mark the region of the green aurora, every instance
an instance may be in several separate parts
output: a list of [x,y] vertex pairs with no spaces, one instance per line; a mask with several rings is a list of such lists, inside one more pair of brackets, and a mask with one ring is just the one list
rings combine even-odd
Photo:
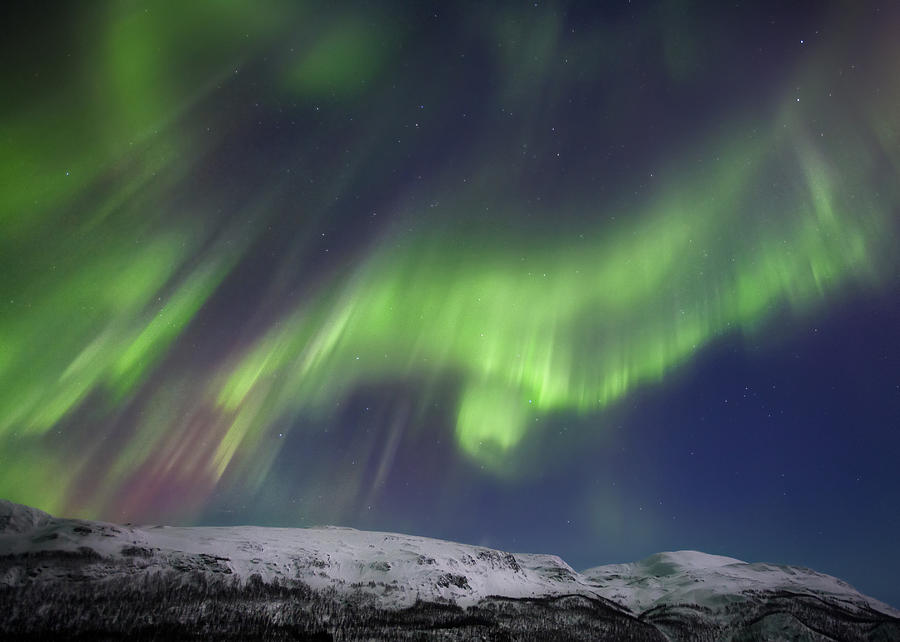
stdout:
[[[456,424],[457,445],[468,455],[499,471],[509,466],[510,452],[532,430],[541,414],[570,410],[597,414],[637,386],[658,381],[713,340],[729,332],[751,332],[784,307],[797,315],[810,314],[848,286],[874,286],[891,258],[887,214],[874,200],[849,197],[845,182],[857,187],[866,180],[866,163],[856,169],[860,176],[840,177],[826,166],[817,150],[792,139],[743,144],[730,157],[722,153],[718,173],[678,184],[630,222],[613,229],[590,230],[564,241],[484,246],[453,229],[435,237],[382,242],[339,289],[301,305],[236,362],[209,392],[219,409],[232,420],[216,455],[217,473],[221,475],[249,433],[257,436],[282,415],[324,410],[359,384],[393,377],[420,380],[451,374],[462,381]],[[757,211],[771,156],[784,154],[793,149],[795,183],[784,186],[776,211]]]
[[[458,450],[498,476],[517,472],[516,450],[556,412],[595,417],[602,431],[604,410],[640,388],[660,383],[714,341],[733,333],[754,333],[782,313],[805,317],[826,309],[860,287],[875,292],[895,268],[899,116],[891,108],[900,92],[895,84],[861,107],[828,104],[826,82],[813,68],[796,70],[791,85],[804,87],[804,103],[785,91],[773,120],[736,119],[724,127],[709,126],[705,144],[686,143],[667,154],[640,198],[619,200],[582,190],[548,206],[528,202],[515,191],[515,172],[501,156],[477,145],[469,157],[464,185],[450,168],[425,188],[440,211],[437,225],[416,227],[425,205],[397,201],[394,222],[335,268],[312,277],[309,294],[248,325],[208,369],[163,367],[211,299],[242,272],[284,192],[283,179],[271,177],[226,221],[216,215],[222,201],[185,198],[190,183],[216,149],[204,130],[232,131],[238,126],[216,110],[199,128],[195,112],[272,48],[292,51],[286,62],[264,66],[284,102],[358,101],[395,61],[405,30],[380,13],[313,26],[302,4],[286,3],[263,15],[247,3],[158,3],[149,12],[121,3],[98,4],[77,24],[81,54],[60,72],[56,94],[31,92],[26,70],[12,84],[31,99],[4,103],[0,179],[4,186],[0,326],[0,496],[50,509],[94,515],[141,504],[135,481],[165,479],[191,486],[198,503],[222,482],[260,488],[278,451],[271,434],[329,414],[358,387],[387,380],[413,382],[424,392],[453,383],[458,389],[452,416]],[[516,64],[523,57],[507,49],[498,53],[498,66],[508,70],[500,96],[533,96],[563,83],[555,66]],[[347,162],[320,194],[338,193],[368,170],[391,141],[370,131],[356,160]],[[509,38],[527,40],[535,61],[559,49],[557,21],[548,14]],[[664,49],[676,77],[689,73],[691,57],[670,42]],[[560,226],[516,226],[519,212],[531,209],[550,221],[559,209]],[[81,434],[90,425],[94,445],[73,456],[65,434]],[[330,216],[325,197],[299,205],[310,222]],[[609,51],[603,35],[585,36],[567,55],[590,49]],[[865,134],[833,127],[848,110]],[[512,138],[529,140],[539,118],[536,112]],[[506,34],[515,22],[501,17],[492,28]],[[490,223],[478,216],[487,202],[497,211]],[[288,32],[287,23],[304,25],[299,36]]]

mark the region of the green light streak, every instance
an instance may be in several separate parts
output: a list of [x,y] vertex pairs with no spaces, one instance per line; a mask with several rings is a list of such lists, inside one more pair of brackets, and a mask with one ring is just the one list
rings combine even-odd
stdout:
[[226,275],[231,266],[228,262],[217,261],[202,265],[181,284],[157,313],[128,344],[112,365],[109,384],[116,387],[120,394],[124,394],[133,388],[149,367],[153,364],[190,321]]
[[[613,229],[596,229],[580,243],[568,240],[496,247],[475,243],[465,233],[384,243],[335,297],[302,306],[241,359],[212,393],[221,409],[237,415],[219,451],[217,472],[221,475],[245,438],[262,433],[280,415],[320,411],[361,383],[392,377],[427,380],[452,374],[464,381],[459,400],[456,435],[460,449],[496,470],[528,433],[527,419],[556,411],[598,412],[638,387],[659,381],[716,338],[735,331],[753,331],[785,306],[804,315],[850,284],[875,284],[886,256],[884,239],[878,237],[887,213],[863,197],[848,197],[848,186],[864,183],[864,176],[836,177],[812,146],[775,138],[760,144],[733,146],[731,153],[717,152],[719,172],[679,181],[653,205]],[[768,154],[783,154],[788,145],[795,150],[793,180],[777,200],[758,196],[767,179]]]
[[81,263],[79,267],[36,296],[27,290],[20,292],[21,301],[0,318],[0,332],[7,338],[0,368],[0,433],[20,427],[38,431],[47,430],[88,393],[112,363],[121,347],[129,343],[134,332],[120,321],[138,314],[151,295],[157,292],[171,275],[180,250],[178,238],[169,238],[133,249],[115,249]]

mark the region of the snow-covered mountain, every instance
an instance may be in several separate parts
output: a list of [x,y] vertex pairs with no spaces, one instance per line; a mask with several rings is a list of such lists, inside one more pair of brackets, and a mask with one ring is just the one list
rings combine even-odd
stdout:
[[[102,630],[135,636],[136,628],[151,634],[164,612],[186,637],[198,627],[212,632],[202,615],[229,595],[241,622],[270,621],[273,640],[290,628],[286,622],[302,620],[303,630],[345,638],[385,635],[389,637],[440,630],[444,637],[526,638],[574,628],[563,639],[595,639],[610,636],[637,639],[720,639],[742,632],[769,637],[802,635],[799,639],[900,639],[900,612],[860,593],[839,579],[802,568],[757,564],[690,551],[657,554],[640,562],[597,567],[578,573],[556,555],[512,554],[487,548],[413,536],[332,527],[301,529],[252,527],[138,527],[60,518],[12,502],[0,501],[0,612],[9,607],[15,615],[0,626],[0,633],[41,632],[42,620],[33,615],[43,610],[44,619],[61,607],[59,595],[67,595],[66,617],[78,603],[79,618]],[[118,601],[128,602],[110,622],[95,603]],[[52,632],[65,634],[67,626],[63,620]],[[173,590],[181,595],[175,609],[171,603]],[[319,611],[329,614],[325,620],[317,620]],[[224,633],[237,631],[231,622]],[[432,624],[420,627],[422,617]],[[180,608],[189,602],[197,609]]]
[[601,587],[602,596],[626,606],[634,612],[643,612],[659,606],[675,604],[692,604],[714,609],[742,602],[761,592],[781,591],[824,598],[842,604],[849,609],[872,609],[900,617],[900,612],[879,601],[861,594],[848,584],[838,578],[801,567],[745,562],[733,558],[707,554],[695,551],[660,552],[639,562],[601,566],[585,570],[581,574],[594,586]]
[[[581,573],[592,586],[598,587],[604,597],[623,605],[648,620],[655,620],[661,629],[693,628],[698,619],[709,628],[723,631],[733,627],[735,619],[751,623],[756,639],[794,639],[802,633],[825,633],[803,623],[793,612],[799,610],[820,611],[826,618],[833,614],[841,618],[866,618],[877,612],[897,621],[900,612],[881,602],[862,594],[840,579],[802,567],[746,562],[737,559],[691,551],[660,552],[639,562],[593,567]],[[878,634],[874,627],[861,639],[869,639],[868,634]],[[900,636],[900,629],[895,629],[893,635]]]
[[[516,555],[486,548],[427,538],[335,527],[304,528],[218,527],[121,526],[107,523],[55,518],[34,509],[0,500],[0,555],[24,557],[56,552],[77,555],[88,548],[100,557],[82,569],[84,578],[108,578],[110,573],[143,573],[173,569],[234,576],[246,580],[257,574],[264,583],[277,579],[302,581],[315,589],[333,588],[374,594],[386,608],[403,608],[419,600],[456,603],[465,607],[493,594],[516,598],[580,593],[599,596],[583,577],[555,555]],[[8,569],[0,580],[5,586],[36,580],[57,580],[67,577],[70,569],[49,564],[31,568],[29,576]]]

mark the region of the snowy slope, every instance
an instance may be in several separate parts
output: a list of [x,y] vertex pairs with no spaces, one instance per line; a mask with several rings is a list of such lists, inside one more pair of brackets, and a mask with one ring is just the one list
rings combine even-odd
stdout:
[[[560,558],[552,555],[516,555],[491,549],[420,537],[333,527],[298,529],[251,527],[135,527],[57,518],[8,502],[0,501],[0,526],[4,525],[4,515],[11,515],[6,529],[0,529],[0,555],[32,555],[60,552],[74,555],[88,548],[102,557],[83,572],[99,577],[117,573],[143,573],[172,568],[238,576],[246,579],[257,573],[265,582],[278,578],[302,581],[314,588],[334,587],[339,590],[359,590],[377,595],[381,604],[388,608],[408,606],[420,598],[427,601],[452,601],[464,607],[488,596],[527,597],[572,594],[596,595],[596,591]],[[70,572],[66,566],[48,564],[37,571],[47,579]],[[24,581],[22,577],[0,576],[0,585]]]
[[688,604],[706,607],[714,611],[756,598],[762,593],[789,593],[825,598],[850,610],[870,609],[900,617],[900,612],[877,600],[863,595],[842,580],[806,568],[759,563],[748,563],[734,558],[712,555],[694,551],[678,551],[655,554],[639,562],[601,566],[585,570],[582,574],[606,598],[624,605],[633,611],[640,613],[664,605]]
[[52,517],[40,511],[0,500],[0,588],[45,581],[69,582],[148,574],[160,571],[226,577],[299,580],[316,589],[332,588],[339,592],[360,592],[374,596],[381,608],[396,609],[416,603],[416,599],[470,606],[492,595],[513,598],[547,598],[574,594],[602,602],[624,613],[642,614],[662,607],[685,604],[701,607],[713,617],[740,602],[764,602],[766,596],[785,592],[813,596],[851,612],[875,612],[896,619],[900,612],[860,593],[837,578],[801,568],[748,562],[691,551],[660,553],[639,562],[596,567],[579,574],[555,555],[513,554],[482,547],[420,537],[333,527],[298,529],[252,527],[137,527]]
[[51,521],[53,518],[48,514],[42,511],[30,507],[17,504],[4,500],[0,500],[0,534],[8,534],[25,533]]

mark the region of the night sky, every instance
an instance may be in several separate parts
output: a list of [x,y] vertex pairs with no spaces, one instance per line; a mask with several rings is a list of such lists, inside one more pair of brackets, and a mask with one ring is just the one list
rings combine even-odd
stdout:
[[900,606],[900,100],[900,2],[727,2],[441,3],[125,0],[102,2],[4,4],[0,18],[0,496],[67,516],[147,523],[307,526],[325,523],[425,535],[524,552],[557,553],[578,569],[686,547],[745,559],[802,565],[839,576],[865,592]]

